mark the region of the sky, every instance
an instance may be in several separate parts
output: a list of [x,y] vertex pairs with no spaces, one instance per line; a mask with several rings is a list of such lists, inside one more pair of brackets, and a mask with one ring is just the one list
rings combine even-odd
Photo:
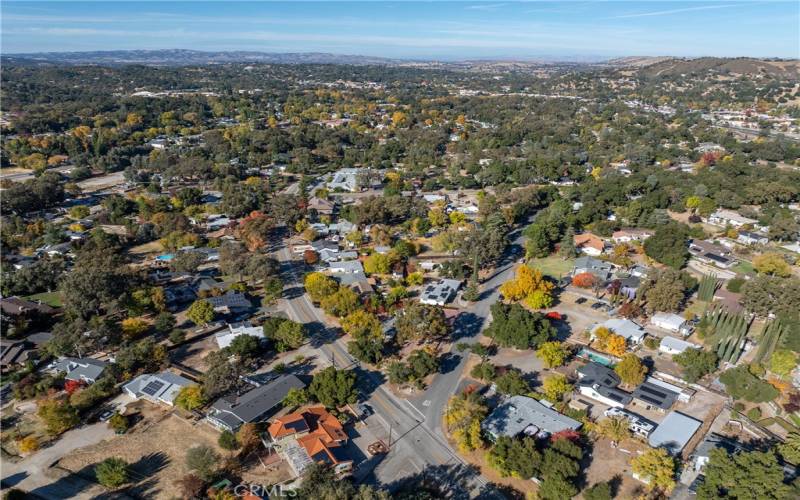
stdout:
[[410,59],[476,59],[597,58],[640,55],[707,56],[800,57],[800,1],[609,1],[513,2],[489,1],[275,2],[130,2],[110,0],[99,2],[17,2],[4,0],[0,5],[0,49],[4,54],[13,53],[139,49],[251,50],[269,52],[322,52]]

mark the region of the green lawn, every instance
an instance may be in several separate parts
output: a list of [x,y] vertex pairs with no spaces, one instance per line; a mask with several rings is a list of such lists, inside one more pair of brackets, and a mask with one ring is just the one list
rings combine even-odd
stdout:
[[52,307],[62,307],[63,305],[62,298],[59,292],[46,292],[42,293],[31,295],[25,298],[32,301],[39,301]]
[[742,274],[748,274],[750,275],[755,274],[755,270],[751,263],[746,261],[739,261],[736,265],[731,268],[731,270],[737,273]]
[[545,275],[547,275],[557,279],[567,274],[572,270],[574,259],[564,259],[558,256],[549,256],[549,257],[538,259],[531,259],[529,263],[532,267],[539,269]]

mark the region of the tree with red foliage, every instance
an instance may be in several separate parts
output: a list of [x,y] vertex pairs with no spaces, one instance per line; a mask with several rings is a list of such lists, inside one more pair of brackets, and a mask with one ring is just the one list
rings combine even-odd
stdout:
[[84,383],[82,381],[72,380],[65,380],[64,388],[67,394],[71,395],[83,387],[84,387]]
[[576,444],[579,444],[581,440],[581,434],[576,431],[572,429],[565,429],[555,433],[550,436],[551,442],[555,442],[561,439],[566,439]]
[[266,245],[268,236],[274,225],[273,220],[260,212],[254,211],[241,221],[238,230],[240,239],[251,252]]
[[705,166],[713,166],[719,158],[719,154],[715,152],[707,152],[702,155],[700,162]]
[[630,319],[641,315],[641,306],[636,303],[632,302],[626,302],[619,308],[618,313],[621,316]]
[[305,263],[310,266],[315,264],[319,261],[319,257],[316,251],[310,249],[305,250],[303,255]]
[[576,275],[572,279],[572,284],[579,287],[584,288],[590,288],[594,286],[596,279],[593,274],[588,272],[584,272]]

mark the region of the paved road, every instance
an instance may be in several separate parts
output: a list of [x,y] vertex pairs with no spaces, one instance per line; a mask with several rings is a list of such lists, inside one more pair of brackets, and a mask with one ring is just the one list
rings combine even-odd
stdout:
[[301,282],[303,270],[302,264],[293,258],[289,249],[283,245],[276,254],[288,279],[283,302],[287,314],[291,319],[306,324],[312,334],[312,341],[323,357],[339,368],[352,368],[359,372],[359,388],[375,412],[374,418],[378,419],[386,432],[384,441],[389,442],[389,433],[391,433],[391,452],[375,468],[372,475],[365,481],[389,485],[421,473],[435,474],[439,479],[452,481],[453,490],[460,490],[463,496],[485,495],[486,481],[476,473],[470,470],[445,440],[441,432],[437,432],[427,420],[426,416],[408,401],[397,397],[385,389],[383,375],[362,365],[349,354],[343,341],[339,339],[337,329],[332,327],[322,311],[314,307],[307,295],[303,293]]
[[[51,467],[62,458],[77,449],[93,445],[114,437],[114,433],[104,421],[67,431],[51,446],[41,449],[32,455],[15,463],[4,462],[2,469],[2,487],[16,487],[34,494],[41,498],[57,500],[67,498],[85,499],[96,498],[98,494],[104,493],[105,489],[74,474],[69,474],[62,470]],[[129,397],[123,394],[110,402],[111,406],[118,408],[131,401]]]

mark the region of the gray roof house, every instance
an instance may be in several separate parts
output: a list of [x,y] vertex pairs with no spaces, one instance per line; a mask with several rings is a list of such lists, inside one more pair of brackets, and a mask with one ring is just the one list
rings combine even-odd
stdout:
[[653,447],[663,447],[671,454],[676,455],[680,453],[700,427],[703,422],[678,412],[673,412],[669,413],[649,436],[648,443]]
[[143,398],[154,403],[163,403],[173,407],[175,399],[182,388],[193,384],[193,382],[172,372],[165,371],[157,374],[146,374],[140,375],[123,386],[123,390],[132,397],[137,399]]
[[432,283],[426,286],[423,290],[420,299],[420,303],[430,305],[434,305],[443,306],[454,298],[461,285],[461,281],[453,279],[443,279],[436,283]]
[[100,377],[107,366],[105,362],[89,358],[69,358],[63,358],[55,362],[48,366],[49,370],[55,372],[66,372],[65,379],[68,380],[79,381],[92,384]]
[[223,295],[209,297],[205,299],[213,306],[215,312],[227,314],[245,311],[250,309],[254,306],[244,294],[230,291]]
[[532,436],[545,436],[569,429],[575,430],[581,427],[581,423],[554,410],[535,399],[524,396],[514,396],[507,399],[493,410],[491,414],[483,421],[482,428],[495,439],[501,436],[515,437],[521,434]]
[[283,375],[266,384],[251,390],[239,396],[232,395],[221,398],[214,402],[207,416],[207,420],[216,427],[224,430],[235,431],[244,423],[258,423],[266,421],[274,410],[278,407],[291,389],[303,389],[306,385],[301,379],[294,375]]
[[649,409],[664,412],[670,409],[678,398],[680,394],[651,381],[647,380],[635,389],[633,393],[634,403]]
[[588,256],[582,256],[575,260],[572,273],[573,276],[587,272],[592,274],[602,281],[606,281],[611,275],[613,267],[611,264]]
[[344,274],[363,273],[364,271],[363,266],[361,262],[357,260],[351,260],[349,261],[345,261],[333,262],[329,263],[329,268],[330,272],[340,274]]
[[611,369],[598,363],[591,362],[577,369],[579,379],[577,385],[578,390],[581,394],[615,408],[621,408],[631,402],[632,398],[631,394],[618,388],[621,381],[618,375]]

